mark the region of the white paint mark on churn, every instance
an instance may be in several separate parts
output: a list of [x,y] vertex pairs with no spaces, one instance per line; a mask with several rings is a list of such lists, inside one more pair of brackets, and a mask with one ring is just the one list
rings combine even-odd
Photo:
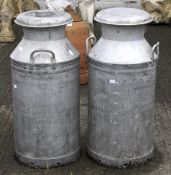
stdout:
[[72,56],[74,55],[72,51],[70,49],[69,52]]
[[14,83],[14,88],[17,89],[17,85],[15,84]]
[[108,81],[112,84],[117,84],[120,83],[115,80],[110,80]]
[[24,49],[21,47],[19,47],[19,50],[22,51]]

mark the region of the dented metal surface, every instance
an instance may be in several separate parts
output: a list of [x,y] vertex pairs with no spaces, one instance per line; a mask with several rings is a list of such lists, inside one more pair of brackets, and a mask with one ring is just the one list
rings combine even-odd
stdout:
[[[46,168],[53,166],[58,166],[75,161],[79,157],[80,143],[79,115],[79,54],[73,47],[65,36],[64,31],[64,23],[72,18],[64,14],[67,19],[59,20],[56,17],[56,20],[46,19],[52,17],[48,15],[56,15],[57,12],[50,12],[45,10],[39,13],[44,14],[40,23],[40,28],[33,18],[31,26],[29,28],[30,21],[28,22],[24,17],[19,15],[20,25],[24,27],[24,35],[22,40],[11,55],[12,78],[13,94],[14,123],[15,149],[17,157],[21,162],[32,166]],[[34,22],[35,22],[36,28],[32,27]],[[56,27],[51,27],[52,22]],[[45,15],[46,20],[42,21]],[[36,14],[40,12],[36,12],[30,12]],[[48,28],[48,23],[51,23]]]
[[[156,44],[152,49],[144,38],[144,25],[137,25],[138,21],[136,17],[135,25],[128,25],[129,18],[127,19],[122,19],[116,24],[106,24],[106,22],[102,22],[102,36],[101,38],[89,53],[89,104],[88,127],[88,141],[87,146],[89,155],[99,163],[109,166],[123,168],[129,165],[141,164],[152,158],[153,152],[153,130],[155,94],[156,69],[156,65],[159,54],[159,50],[155,53],[160,44]],[[120,21],[126,21],[127,26],[120,25]],[[106,18],[107,22],[111,23],[110,18]],[[136,16],[134,12],[131,15],[131,8],[129,15]],[[112,9],[108,11],[110,15]],[[143,19],[147,19],[145,15]],[[98,19],[101,21],[104,19]]]

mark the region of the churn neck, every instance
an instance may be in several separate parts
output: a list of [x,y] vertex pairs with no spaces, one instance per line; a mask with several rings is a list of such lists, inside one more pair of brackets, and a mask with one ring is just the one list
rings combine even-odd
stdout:
[[24,36],[22,37],[25,39],[35,41],[44,41],[51,40],[51,41],[55,40],[59,40],[65,38],[65,32],[64,30],[65,26],[60,26],[58,27],[42,28],[31,28],[23,27]]
[[144,26],[146,25],[129,26],[118,26],[117,24],[117,26],[105,24],[102,24],[102,38],[110,40],[121,41],[128,41],[139,40],[144,39],[144,35],[146,27]]

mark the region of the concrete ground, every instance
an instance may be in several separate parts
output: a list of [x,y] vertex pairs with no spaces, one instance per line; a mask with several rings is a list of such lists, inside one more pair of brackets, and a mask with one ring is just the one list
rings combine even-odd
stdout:
[[99,165],[94,162],[87,156],[86,151],[86,134],[87,102],[87,90],[88,90],[87,86],[81,86],[81,135],[82,139],[81,144],[81,155],[78,161],[72,164],[66,166],[44,170],[40,169],[36,169],[25,166],[19,163],[15,160],[14,151],[13,131],[12,126],[12,107],[11,86],[10,63],[9,55],[14,48],[15,48],[21,37],[21,31],[17,30],[18,35],[20,36],[15,43],[9,44],[0,44],[0,175],[171,175],[171,67],[171,25],[150,25],[147,32],[146,37],[150,44],[152,45],[158,41],[162,42],[160,52],[161,52],[160,59],[158,65],[157,75],[156,98],[156,102],[155,129],[154,136],[155,152],[153,160],[142,166],[135,168],[124,169],[122,170],[109,168]]

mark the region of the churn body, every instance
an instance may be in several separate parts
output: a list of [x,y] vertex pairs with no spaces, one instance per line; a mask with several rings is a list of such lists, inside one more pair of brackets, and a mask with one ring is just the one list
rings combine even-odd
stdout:
[[64,28],[65,24],[72,22],[70,15],[64,12],[43,10],[41,11],[33,11],[20,14],[17,18],[15,22],[19,25],[23,27],[24,34],[23,38],[17,47],[11,55],[12,78],[13,94],[14,124],[15,148],[17,157],[21,162],[35,166],[46,168],[52,166],[56,166],[72,162],[79,157],[80,143],[79,118],[79,54],[73,47],[65,36]]
[[[110,9],[103,10],[96,15],[95,20],[102,23],[102,36],[97,43],[89,53],[89,101],[88,124],[88,140],[87,147],[89,155],[98,162],[105,165],[122,168],[132,164],[137,164],[145,162],[153,156],[153,126],[154,114],[155,92],[156,68],[156,63],[158,56],[159,48],[157,43],[152,49],[144,38],[144,33],[145,31],[144,24],[151,22],[151,18],[149,14],[141,10],[128,8],[112,8]],[[154,51],[157,50],[157,55]]]

